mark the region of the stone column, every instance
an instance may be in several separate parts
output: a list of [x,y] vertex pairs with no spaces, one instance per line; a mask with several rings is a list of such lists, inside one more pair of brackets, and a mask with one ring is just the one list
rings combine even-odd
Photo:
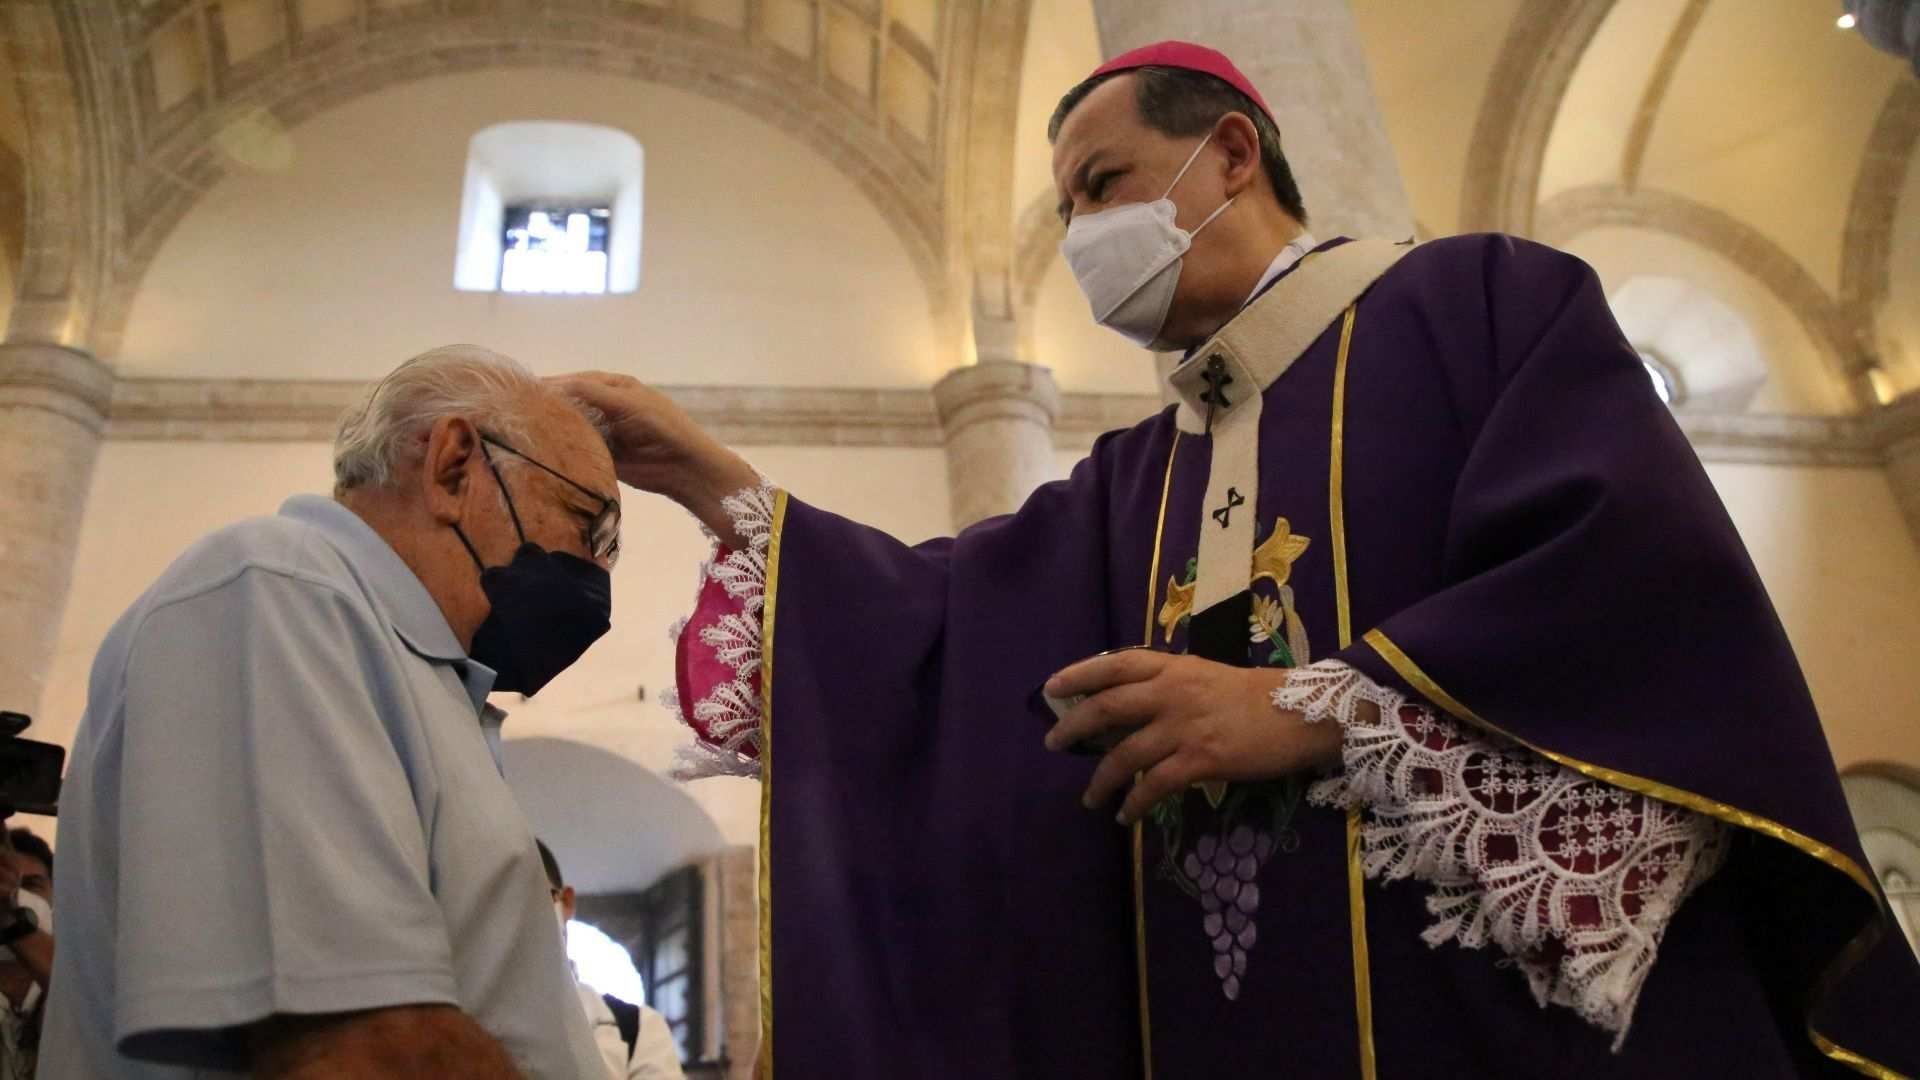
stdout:
[[1053,427],[1060,410],[1059,390],[1046,367],[994,360],[956,369],[934,386],[933,393],[947,451],[951,506],[956,532],[987,517],[1016,510],[1036,487],[1052,478],[1054,471]]
[[1920,546],[1920,392],[1911,393],[1878,411],[1869,422],[1877,431],[1877,441],[1886,447],[1888,476],[1897,502],[1903,512],[1916,543]]
[[720,1015],[709,1020],[721,1024],[723,1054],[729,1062],[726,1080],[750,1080],[755,1075],[760,1037],[760,929],[756,847],[732,846],[713,857],[705,877],[709,888],[718,888],[718,905],[709,904],[707,909],[718,913]]
[[1356,23],[1347,0],[1093,0],[1103,49],[1108,57],[1166,38],[1190,41],[1225,52],[1244,71],[1274,111],[1286,155],[1300,185],[1315,236],[1325,239],[1338,235],[1401,240],[1413,235],[1412,215],[1370,81]]
[[37,709],[46,670],[53,653],[69,585],[77,538],[114,383],[112,372],[86,353],[53,345],[9,343],[0,346],[0,709],[31,712]]

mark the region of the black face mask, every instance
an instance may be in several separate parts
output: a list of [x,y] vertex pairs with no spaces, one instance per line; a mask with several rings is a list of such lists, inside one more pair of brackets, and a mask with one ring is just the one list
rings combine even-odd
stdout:
[[458,524],[453,527],[480,570],[480,586],[490,602],[491,611],[476,632],[468,655],[497,672],[494,690],[535,695],[610,629],[611,595],[609,570],[568,553],[549,551],[528,540],[503,481],[499,484],[521,544],[508,566],[487,567]]
[[535,695],[609,630],[611,603],[610,576],[606,569],[568,553],[548,551],[524,541],[509,565],[481,568],[480,583],[492,609],[474,636],[469,656],[498,672],[495,690]]

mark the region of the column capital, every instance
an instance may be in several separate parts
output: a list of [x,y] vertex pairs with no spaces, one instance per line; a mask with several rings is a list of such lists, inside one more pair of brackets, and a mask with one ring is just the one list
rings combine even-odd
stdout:
[[990,361],[953,370],[931,389],[947,453],[952,515],[957,530],[987,517],[1014,511],[1036,487],[1050,479],[1054,471],[1053,428],[1062,408],[1059,391],[1047,368],[1022,363]]
[[88,353],[58,345],[23,342],[0,343],[0,407],[38,407],[71,419],[97,433],[104,427],[116,380],[113,372]]
[[1873,442],[1888,448],[1903,443],[1920,440],[1920,391],[1913,391],[1871,411],[1866,417],[1866,424]]
[[1906,395],[1872,413],[1867,422],[1877,444],[1883,448],[1887,461],[1887,475],[1896,499],[1905,516],[1916,543],[1920,545],[1920,391]]
[[941,425],[949,440],[963,428],[984,420],[1000,418],[1029,420],[1051,429],[1061,412],[1061,395],[1048,367],[1024,363],[993,361],[956,368],[933,386],[932,394]]

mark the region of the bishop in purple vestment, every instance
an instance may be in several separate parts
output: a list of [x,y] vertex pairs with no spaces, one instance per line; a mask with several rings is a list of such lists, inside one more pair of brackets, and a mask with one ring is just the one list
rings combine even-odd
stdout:
[[1920,1039],[1909,1016],[1920,976],[1866,867],[1813,705],[1769,599],[1707,477],[1614,322],[1593,271],[1565,253],[1501,235],[1466,236],[1406,248],[1373,241],[1315,243],[1260,94],[1220,54],[1172,42],[1117,59],[1063,99],[1053,130],[1068,259],[1100,322],[1147,346],[1189,350],[1170,380],[1178,405],[1100,441],[1068,480],[1040,488],[1018,513],[912,548],[768,484],[655,393],[619,376],[578,376],[570,385],[615,417],[624,479],[684,503],[722,540],[680,651],[680,683],[710,766],[762,776],[762,1069],[785,1077],[1772,1076],[1920,1070]]

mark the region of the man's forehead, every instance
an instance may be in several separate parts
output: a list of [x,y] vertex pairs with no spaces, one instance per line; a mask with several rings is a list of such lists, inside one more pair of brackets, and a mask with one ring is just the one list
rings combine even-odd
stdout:
[[538,416],[542,443],[559,459],[549,464],[584,485],[611,498],[618,498],[618,487],[612,456],[605,440],[587,419],[572,403],[556,397],[548,400]]
[[1142,129],[1134,101],[1136,77],[1128,73],[1108,80],[1095,88],[1070,112],[1062,123],[1055,145],[1053,162],[1056,185],[1064,194],[1073,172],[1088,155],[1096,150],[1122,143]]

